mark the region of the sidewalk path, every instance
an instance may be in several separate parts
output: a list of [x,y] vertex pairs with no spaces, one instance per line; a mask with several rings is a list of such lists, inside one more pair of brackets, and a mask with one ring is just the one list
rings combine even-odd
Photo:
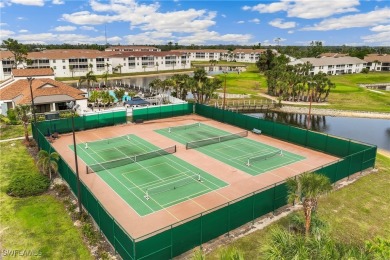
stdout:
[[[0,140],[0,143],[3,142],[13,141],[18,140],[22,140],[26,137],[23,136],[23,137],[12,138],[8,139]],[[29,136],[29,138],[32,138],[32,136]]]

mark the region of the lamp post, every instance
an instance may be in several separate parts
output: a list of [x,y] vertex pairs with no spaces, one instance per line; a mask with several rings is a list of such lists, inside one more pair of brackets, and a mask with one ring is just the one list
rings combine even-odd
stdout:
[[77,151],[75,134],[74,121],[74,115],[79,105],[74,105],[74,102],[72,101],[68,103],[67,104],[68,108],[71,109],[72,115],[72,125],[73,141],[74,149],[75,165],[77,181],[77,195],[79,211],[79,215],[81,216],[82,210],[81,200],[80,181],[79,175],[78,162]]
[[224,77],[224,85],[223,100],[223,109],[225,109],[226,103],[226,81],[227,71],[223,71],[225,79]]
[[[27,77],[27,80],[29,84],[31,99],[31,110],[33,114],[34,122],[35,129],[37,127],[36,123],[37,123],[35,110],[35,106],[34,101],[32,87],[32,83],[35,78],[31,77]],[[39,138],[36,133],[35,135],[37,138],[37,142],[38,150],[40,150],[39,142]]]

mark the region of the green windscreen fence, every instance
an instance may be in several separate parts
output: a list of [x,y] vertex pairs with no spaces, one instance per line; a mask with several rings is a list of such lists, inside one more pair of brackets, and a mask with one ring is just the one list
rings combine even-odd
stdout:
[[[266,214],[270,213],[287,204],[287,188],[284,182],[279,183],[257,191],[225,204],[164,228],[140,238],[132,238],[108,212],[89,189],[81,181],[80,185],[82,205],[92,217],[115,250],[124,259],[170,259],[228,232]],[[244,129],[250,130],[254,128],[260,129],[264,133],[271,136],[337,156],[339,160],[334,163],[315,169],[316,172],[326,175],[334,182],[375,165],[376,147],[351,140],[344,139],[290,126],[201,105],[196,105],[196,112],[200,115],[238,126]],[[192,113],[192,105],[187,107],[187,113],[177,107],[148,109],[149,112],[138,113],[140,119],[151,119],[188,113]],[[58,163],[61,176],[69,185],[73,193],[77,195],[77,179],[73,170],[61,157]],[[39,141],[40,148],[49,151],[55,151],[45,137],[45,128],[52,127],[52,123],[46,123],[44,127],[37,129],[33,126],[34,138]],[[89,125],[99,126],[103,123],[112,123],[113,121],[98,119],[94,117],[85,119],[80,118],[78,122],[79,129],[85,129],[85,121]],[[69,130],[69,121],[65,121],[57,126]]]
[[[126,118],[127,115],[125,110],[116,111],[99,112],[92,114],[88,114],[74,117],[74,121],[75,131],[85,130],[126,123],[127,119]],[[45,121],[37,122],[37,128],[41,131],[43,135],[47,136],[55,132],[60,133],[67,133],[72,131],[72,118],[62,118],[64,119],[49,120]],[[35,133],[35,131],[32,132]]]
[[193,104],[189,103],[185,103],[181,104],[176,104],[168,105],[154,106],[139,108],[133,108],[133,121],[142,120],[149,120],[179,116],[191,114],[193,113]]

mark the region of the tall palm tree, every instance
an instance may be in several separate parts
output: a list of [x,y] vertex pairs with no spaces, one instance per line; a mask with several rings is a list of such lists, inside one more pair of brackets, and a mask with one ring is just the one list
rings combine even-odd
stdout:
[[85,76],[81,76],[79,80],[79,84],[80,86],[83,82],[87,82],[87,88],[88,96],[89,98],[89,93],[91,85],[91,82],[97,82],[97,78],[96,75],[94,75],[93,71],[88,72]]
[[332,187],[329,178],[324,175],[319,174],[315,173],[304,173],[297,178],[289,178],[286,183],[288,190],[288,202],[293,203],[302,202],[305,219],[305,235],[309,237],[312,214],[316,210],[319,196],[328,192],[332,189]]
[[93,64],[91,63],[89,63],[88,66],[91,71],[93,71]]
[[162,80],[157,78],[153,80],[149,83],[149,85],[150,87],[158,93],[162,93],[160,92],[164,91],[164,85]]
[[69,69],[71,73],[73,79],[74,75],[74,65],[69,65]]
[[52,177],[52,171],[57,172],[58,168],[57,160],[58,161],[59,160],[59,156],[58,153],[55,152],[49,153],[48,152],[44,150],[40,150],[38,154],[38,159],[37,164],[39,168],[40,166],[44,173],[49,174],[49,178],[51,181]]
[[122,72],[121,70],[123,66],[124,65],[120,64],[116,66],[115,69],[115,70],[119,70],[120,75]]
[[28,142],[29,140],[28,128],[29,122],[29,118],[28,113],[30,112],[30,108],[32,108],[28,105],[19,105],[14,108],[17,117],[23,122],[25,137],[25,141]]
[[105,65],[105,66],[107,70],[106,70],[108,74],[109,72],[109,68],[111,65],[111,64],[107,62]]

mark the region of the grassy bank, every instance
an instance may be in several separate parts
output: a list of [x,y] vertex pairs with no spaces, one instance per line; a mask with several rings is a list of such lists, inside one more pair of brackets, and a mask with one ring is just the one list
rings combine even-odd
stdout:
[[[24,135],[24,129],[23,125],[9,125],[1,124],[0,135],[0,140],[2,140],[19,137],[23,137]],[[29,124],[28,129],[29,136],[30,135],[32,135],[31,128],[31,124]]]
[[[390,223],[389,219],[390,213],[390,159],[381,155],[377,155],[377,164],[378,172],[361,178],[354,183],[342,189],[333,192],[325,197],[321,198],[319,202],[319,214],[322,219],[329,223],[332,237],[339,242],[360,246],[364,246],[364,241],[373,239],[376,235],[390,240]],[[263,259],[263,245],[266,244],[269,238],[271,228],[277,226],[287,226],[288,222],[287,218],[283,218],[262,230],[257,231],[235,241],[228,245],[225,245],[215,250],[208,255],[206,259],[219,259],[218,255],[223,249],[235,247],[243,251],[246,259]]]
[[[377,73],[361,74],[350,74],[331,76],[330,79],[336,84],[336,88],[331,90],[328,102],[330,104],[323,108],[333,109],[355,111],[388,112],[390,111],[390,91],[372,91],[358,86],[359,83],[365,83],[370,84],[384,82],[389,82],[390,73],[386,73],[376,72]],[[226,79],[227,93],[238,94],[251,94],[254,99],[258,98],[257,94],[262,93],[266,93],[267,89],[267,84],[265,76],[259,73],[257,68],[253,63],[247,67],[247,71],[243,72],[239,74],[235,73],[230,73],[226,75]],[[222,80],[225,80],[225,74],[215,75]],[[224,90],[218,90],[221,92]]]
[[[62,203],[52,196],[47,194],[24,198],[17,198],[9,197],[5,192],[7,186],[12,176],[25,173],[38,174],[38,171],[33,160],[27,151],[24,145],[19,141],[9,142],[0,143],[1,154],[0,179],[0,237],[2,250],[31,250],[34,254],[39,254],[41,259],[92,259],[88,249],[83,242],[81,233],[73,224]],[[13,259],[16,257],[4,257],[4,259]],[[23,259],[31,259],[28,257],[23,257]]]

